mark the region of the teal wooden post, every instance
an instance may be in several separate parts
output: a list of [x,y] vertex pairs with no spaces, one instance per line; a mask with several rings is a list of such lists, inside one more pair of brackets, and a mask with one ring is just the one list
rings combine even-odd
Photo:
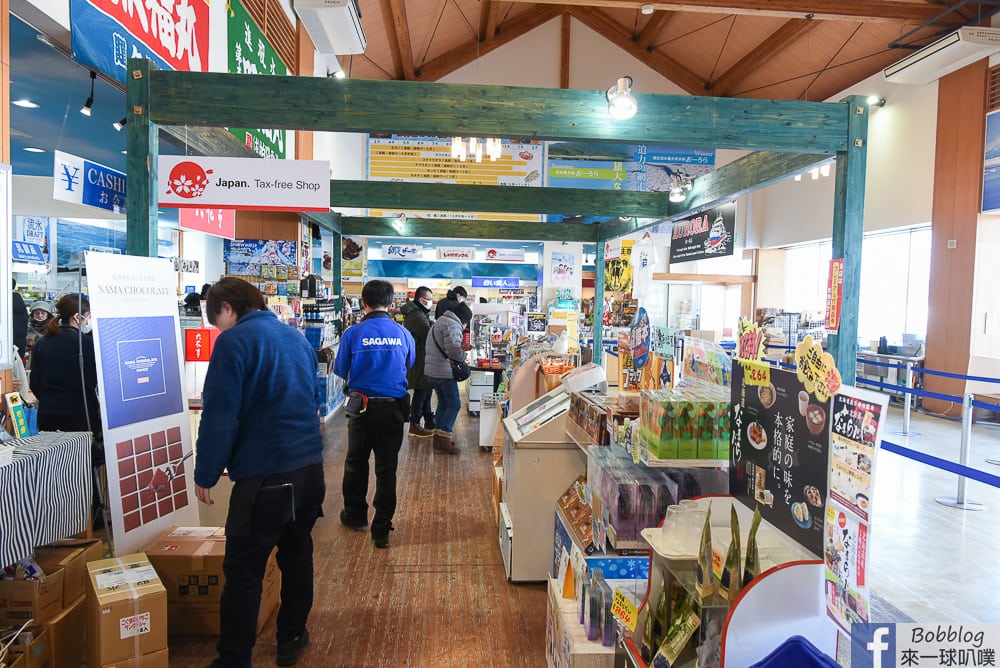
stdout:
[[130,255],[158,257],[158,197],[157,193],[158,125],[150,121],[150,71],[156,67],[149,60],[131,58],[127,60],[126,129],[126,145],[127,149],[126,172],[127,176],[126,251]]
[[333,294],[343,298],[342,260],[343,236],[340,232],[333,232],[333,239],[332,260],[332,267],[333,275],[331,288]]
[[867,142],[869,110],[865,97],[851,96],[842,100],[848,106],[848,145],[846,151],[837,152],[832,248],[832,258],[844,258],[844,277],[842,289],[841,317],[838,334],[828,336],[828,349],[835,359],[844,384],[853,386],[855,384],[862,245],[863,240]]
[[593,362],[599,365],[602,363],[603,351],[603,326],[605,282],[604,273],[604,241],[599,238],[596,243],[595,268],[595,290],[593,314],[594,318],[593,331],[594,341]]

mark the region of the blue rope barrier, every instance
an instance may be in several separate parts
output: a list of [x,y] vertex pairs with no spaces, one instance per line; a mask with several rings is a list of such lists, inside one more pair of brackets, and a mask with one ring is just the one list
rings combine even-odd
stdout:
[[[919,372],[926,374],[975,381],[993,383],[1000,383],[1000,379],[977,376],[971,376],[927,369],[920,369]],[[915,367],[914,372],[918,371]]]
[[1000,477],[986,472],[975,469],[892,443],[884,440],[881,447],[885,450],[915,461],[926,464],[932,467],[947,471],[969,479],[975,480],[991,486],[1000,488]]
[[976,400],[973,400],[972,403],[973,406],[982,408],[987,410],[996,411],[1000,411],[1000,405],[997,404],[993,404]]
[[857,377],[855,382],[893,391],[909,394],[913,394],[917,396],[928,397],[961,404],[965,398],[956,396],[912,388],[908,388],[904,386],[887,384],[860,377]]

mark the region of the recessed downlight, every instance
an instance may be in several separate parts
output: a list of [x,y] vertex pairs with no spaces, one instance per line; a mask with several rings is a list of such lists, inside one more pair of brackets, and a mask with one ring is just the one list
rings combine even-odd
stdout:
[[31,101],[27,99],[20,99],[12,101],[12,104],[21,108],[34,109],[39,108],[40,105]]

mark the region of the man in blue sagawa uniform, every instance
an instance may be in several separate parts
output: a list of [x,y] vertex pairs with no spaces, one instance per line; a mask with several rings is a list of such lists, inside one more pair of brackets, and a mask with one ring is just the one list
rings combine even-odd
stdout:
[[344,332],[334,366],[334,373],[346,381],[345,392],[348,396],[348,443],[343,482],[344,508],[339,518],[343,524],[356,530],[365,530],[368,525],[367,497],[369,473],[369,458],[374,452],[376,485],[373,501],[375,512],[371,524],[371,537],[376,548],[386,548],[396,506],[396,476],[399,451],[404,437],[404,426],[409,414],[409,398],[407,392],[407,370],[415,362],[415,342],[410,333],[392,319],[388,311],[394,292],[391,284],[380,279],[367,282],[362,291],[362,301],[366,314],[364,319]]

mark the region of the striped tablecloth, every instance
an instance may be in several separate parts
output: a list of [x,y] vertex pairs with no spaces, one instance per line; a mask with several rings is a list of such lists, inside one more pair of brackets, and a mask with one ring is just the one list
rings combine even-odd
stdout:
[[44,432],[35,436],[6,443],[15,446],[12,463],[0,467],[0,566],[5,566],[32,555],[34,547],[81,532],[85,528],[91,503],[92,490],[91,475],[91,435],[86,432]]

